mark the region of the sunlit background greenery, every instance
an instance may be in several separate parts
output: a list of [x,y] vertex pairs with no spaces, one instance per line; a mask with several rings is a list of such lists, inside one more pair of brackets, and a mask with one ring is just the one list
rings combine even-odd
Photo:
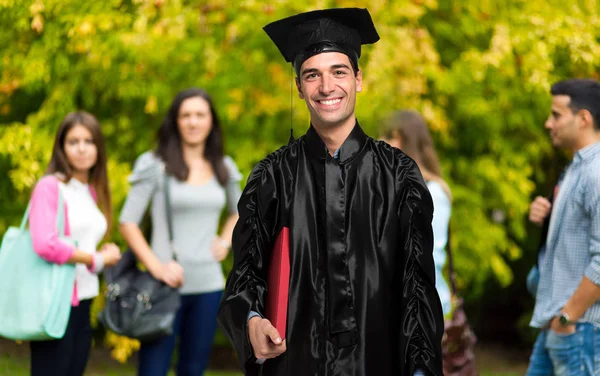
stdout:
[[[507,337],[526,343],[532,337],[527,325],[533,302],[524,290],[524,276],[534,260],[539,231],[525,221],[529,203],[534,194],[546,194],[567,157],[553,151],[543,124],[549,110],[549,87],[553,81],[569,77],[596,77],[599,60],[599,4],[596,0],[565,1],[531,0],[394,0],[337,1],[115,0],[0,0],[0,177],[0,235],[10,225],[18,223],[35,182],[43,174],[58,124],[67,112],[82,108],[99,117],[107,140],[116,218],[128,188],[126,178],[137,155],[154,146],[156,130],[176,91],[192,86],[204,87],[213,97],[224,124],[227,150],[246,176],[256,162],[287,141],[291,121],[297,136],[308,128],[308,114],[302,102],[291,92],[292,72],[261,28],[268,22],[300,12],[325,7],[368,7],[382,40],[364,48],[360,63],[364,72],[365,90],[358,96],[357,115],[366,131],[376,138],[384,118],[394,109],[415,108],[429,121],[454,199],[452,236],[459,286],[467,302],[467,312],[481,339],[493,340]],[[136,343],[110,335],[105,338],[115,358],[124,362],[136,348]],[[114,239],[123,242],[114,228]],[[216,342],[226,343],[221,334]],[[95,311],[103,304],[97,300]]]

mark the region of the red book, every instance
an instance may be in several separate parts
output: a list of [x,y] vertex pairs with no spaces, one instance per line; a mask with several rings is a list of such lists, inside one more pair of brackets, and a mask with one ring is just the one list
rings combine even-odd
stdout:
[[278,331],[283,340],[286,338],[286,331],[288,304],[288,298],[290,274],[289,239],[289,227],[283,227],[276,240],[272,253],[268,274],[266,305],[266,317]]

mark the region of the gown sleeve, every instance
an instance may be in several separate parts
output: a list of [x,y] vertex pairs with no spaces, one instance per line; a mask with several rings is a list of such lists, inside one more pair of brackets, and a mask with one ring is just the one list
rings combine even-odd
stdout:
[[401,257],[397,257],[397,271],[401,271],[399,285],[401,314],[399,347],[400,375],[413,375],[417,369],[427,375],[443,376],[441,342],[444,330],[443,314],[439,297],[435,287],[435,269],[433,257],[433,234],[432,229],[433,205],[430,193],[415,162],[402,153],[397,157],[396,174],[396,191],[399,205],[397,209],[399,218]]
[[279,202],[278,193],[272,160],[268,158],[259,163],[250,174],[247,184],[238,203],[239,219],[234,229],[232,243],[234,262],[233,267],[228,277],[222,301],[219,309],[218,320],[219,324],[233,345],[246,375],[257,375],[259,370],[248,335],[248,316],[251,311],[257,312],[264,317],[268,265],[273,245],[280,227],[278,223]]

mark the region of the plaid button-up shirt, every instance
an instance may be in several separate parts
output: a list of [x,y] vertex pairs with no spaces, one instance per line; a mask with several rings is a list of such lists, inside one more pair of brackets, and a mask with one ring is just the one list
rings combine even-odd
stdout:
[[[600,141],[578,151],[566,172],[553,207],[548,231],[546,253],[540,268],[540,279],[533,316],[529,325],[540,328],[545,327],[553,317],[557,316],[560,311],[577,289],[584,275],[597,285],[600,285]],[[600,301],[596,301],[578,321],[600,325]]]

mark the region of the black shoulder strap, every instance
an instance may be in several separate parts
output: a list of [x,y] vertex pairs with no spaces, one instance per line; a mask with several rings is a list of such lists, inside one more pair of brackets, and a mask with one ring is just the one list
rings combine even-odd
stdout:
[[[535,263],[537,265],[539,261],[539,257],[541,250],[545,247],[548,233],[551,214],[552,208],[551,209],[549,215],[545,218],[543,223],[538,246],[537,251],[537,255]],[[547,197],[548,201],[552,204],[554,203],[556,188],[562,181],[564,177],[566,170],[569,167],[567,166],[560,174],[556,183],[552,187],[550,194]]]
[[167,217],[167,221],[169,237],[169,243],[171,248],[173,260],[177,261],[177,254],[176,249],[174,243],[173,226],[172,219],[172,210],[170,196],[170,191],[169,176],[165,170],[164,172],[164,190],[166,211]]

